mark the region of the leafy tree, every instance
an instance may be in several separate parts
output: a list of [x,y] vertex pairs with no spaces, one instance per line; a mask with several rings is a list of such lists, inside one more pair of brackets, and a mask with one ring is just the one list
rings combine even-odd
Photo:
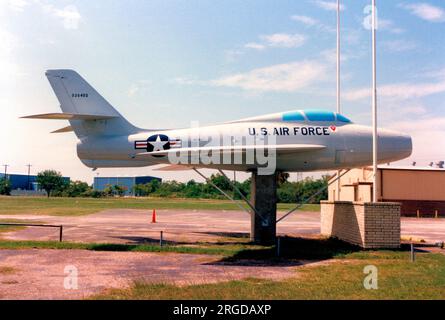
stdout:
[[0,195],[10,195],[11,189],[11,185],[9,180],[5,178],[1,178],[3,179],[0,179]]
[[127,187],[119,185],[107,185],[103,192],[107,196],[116,196],[116,195],[121,197],[125,195],[125,193],[128,189]]
[[46,171],[39,172],[37,176],[37,182],[42,189],[46,191],[48,197],[50,197],[52,191],[56,190],[60,190],[64,188],[66,184],[61,174],[58,172],[54,170],[44,170]]
[[149,182],[151,188],[151,192],[156,192],[159,188],[161,184],[160,180],[154,179]]
[[63,196],[71,197],[75,197],[84,196],[88,195],[88,190],[89,192],[92,188],[86,183],[81,181],[73,181],[75,182],[70,182],[62,193]]
[[191,180],[186,183],[184,190],[184,196],[188,198],[196,198],[203,197],[202,185],[201,183],[197,183],[195,180]]
[[162,197],[167,197],[179,194],[181,194],[184,190],[185,185],[182,183],[175,181],[168,181],[160,184],[158,188],[156,189],[155,194]]
[[107,183],[106,188],[105,186],[103,193],[104,191],[105,196],[113,196],[114,194],[114,190],[112,185],[108,184]]
[[152,184],[148,183],[144,184],[138,184],[133,187],[133,194],[136,196],[148,196],[152,191]]
[[104,197],[106,196],[104,192],[103,191],[95,190],[91,188],[87,191],[81,195],[85,197],[98,198]]
[[211,181],[217,186],[221,189],[225,191],[226,190],[230,190],[232,189],[230,183],[230,181],[225,176],[220,174],[215,174],[217,175],[212,174],[210,178]]
[[[278,201],[284,203],[300,203],[306,201],[317,192],[323,188],[327,186],[327,177],[322,177],[324,178],[316,180],[309,178],[307,178],[302,181],[296,182],[285,182],[278,188],[277,193],[278,197]],[[325,190],[312,199],[309,203],[318,203],[322,200],[327,199],[328,195],[327,188]]]
[[277,182],[278,186],[280,186],[288,181],[289,177],[290,177],[289,173],[285,172],[278,172],[277,177]]
[[122,197],[126,194],[125,193],[128,189],[127,187],[119,185],[114,185],[113,188],[114,194],[120,196],[118,197]]

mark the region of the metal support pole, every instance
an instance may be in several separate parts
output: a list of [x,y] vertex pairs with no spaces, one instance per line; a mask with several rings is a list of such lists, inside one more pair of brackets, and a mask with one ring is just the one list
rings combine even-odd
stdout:
[[281,253],[281,237],[277,237],[277,242],[276,251],[277,257],[280,257]]
[[60,225],[59,234],[59,242],[62,242],[63,232],[63,225]]
[[410,253],[411,262],[415,262],[415,249],[413,243],[411,243],[411,255]]
[[160,231],[160,247],[164,246],[163,245],[163,231]]
[[294,208],[287,213],[276,221],[277,223],[281,221],[294,212],[310,201],[317,196],[327,189],[328,187],[334,183],[343,176],[351,170],[349,169],[345,171],[345,172],[338,176],[338,174],[336,178],[336,179],[332,181],[325,186],[320,189],[314,194],[299,204]]
[[376,49],[376,30],[377,26],[376,7],[376,0],[372,0],[372,117],[373,139],[373,202],[378,202],[377,187],[377,174],[378,152],[378,147],[377,116],[377,72]]

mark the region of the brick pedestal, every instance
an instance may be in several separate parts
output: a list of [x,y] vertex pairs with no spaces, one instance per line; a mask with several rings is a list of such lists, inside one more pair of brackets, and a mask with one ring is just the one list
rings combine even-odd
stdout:
[[340,201],[321,201],[321,234],[338,238],[344,241],[366,248],[400,248],[400,215],[401,207],[400,203],[391,203],[387,202],[377,203],[371,203]]

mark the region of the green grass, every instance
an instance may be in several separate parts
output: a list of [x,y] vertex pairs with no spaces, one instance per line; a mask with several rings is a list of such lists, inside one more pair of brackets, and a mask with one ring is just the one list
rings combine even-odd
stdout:
[[[282,242],[282,256],[277,259],[275,247],[263,247],[246,243],[220,244],[198,243],[192,246],[176,245],[163,246],[144,244],[106,244],[38,241],[0,241],[0,249],[25,249],[30,248],[53,249],[77,249],[101,251],[154,252],[197,254],[207,254],[220,256],[223,263],[238,265],[241,260],[243,265],[253,260],[259,260],[271,265],[277,265],[294,261],[326,260],[327,264],[315,265],[310,263],[296,269],[295,277],[281,281],[262,280],[253,278],[237,281],[222,282],[214,284],[191,285],[182,287],[165,284],[152,284],[137,282],[128,289],[109,290],[92,298],[100,299],[261,299],[445,299],[445,255],[418,252],[415,263],[410,263],[408,247],[397,250],[361,250],[356,247],[334,239],[314,239],[284,238]],[[378,269],[378,290],[366,290],[363,286],[364,275],[363,268],[368,265],[375,265]]]
[[[76,216],[89,214],[101,211],[107,209],[143,209],[150,210],[154,208],[159,209],[181,209],[214,210],[240,210],[238,206],[230,201],[222,200],[192,199],[164,198],[153,197],[141,198],[101,198],[97,199],[91,198],[66,198],[26,197],[12,197],[0,196],[0,214],[9,214],[13,215],[24,214],[49,215],[64,216]],[[311,211],[319,211],[319,205],[306,205],[300,210]],[[279,204],[277,209],[285,211],[294,207],[294,204]]]
[[64,242],[48,241],[22,241],[0,240],[0,249],[28,249],[32,248],[45,249],[76,249],[98,251],[114,251],[137,252],[167,252],[176,253],[199,254],[218,255],[226,257],[233,256],[248,249],[252,252],[264,250],[264,247],[245,244],[237,244],[223,245],[204,243],[198,243],[194,245],[165,245],[161,247],[159,245],[147,244],[111,244],[89,243]]
[[[261,280],[252,278],[240,281],[223,282],[215,284],[194,285],[182,287],[163,284],[149,284],[137,281],[131,288],[110,290],[101,295],[94,297],[94,299],[214,299],[218,300],[229,299],[253,299],[257,300],[270,299],[445,299],[445,256],[441,254],[421,253],[417,255],[416,263],[409,262],[409,252],[373,251],[357,253],[352,253],[336,259],[331,264],[315,266],[308,265],[298,268],[295,277],[284,281]],[[364,275],[363,270],[366,265],[375,265],[378,269],[378,290],[366,290],[363,285]]]

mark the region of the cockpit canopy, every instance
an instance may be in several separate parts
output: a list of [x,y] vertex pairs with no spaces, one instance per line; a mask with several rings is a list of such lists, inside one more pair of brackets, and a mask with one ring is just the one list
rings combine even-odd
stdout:
[[298,110],[281,113],[270,114],[266,115],[233,121],[230,123],[239,122],[330,122],[334,122],[346,124],[353,123],[348,119],[344,115],[327,110],[309,109],[304,110]]
[[307,109],[309,110],[300,110],[282,113],[282,121],[288,122],[301,121],[326,122],[334,122],[339,121],[337,122],[352,123],[349,119],[342,115],[331,111],[325,110]]

